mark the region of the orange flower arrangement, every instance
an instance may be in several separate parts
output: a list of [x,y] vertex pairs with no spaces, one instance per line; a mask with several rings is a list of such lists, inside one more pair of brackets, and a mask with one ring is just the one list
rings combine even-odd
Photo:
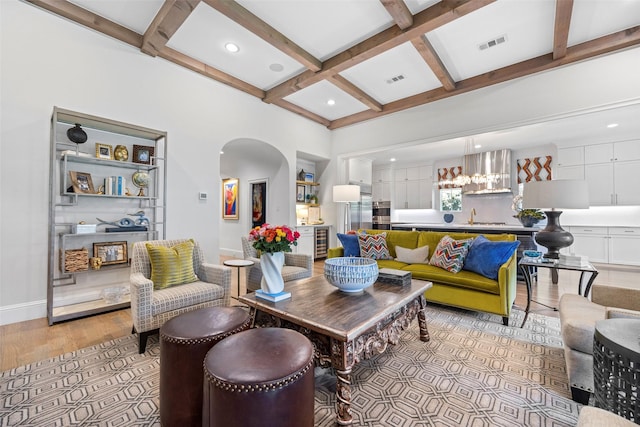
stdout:
[[261,226],[255,227],[250,231],[248,239],[256,250],[267,253],[286,252],[291,252],[292,250],[291,246],[297,246],[297,240],[300,236],[299,232],[293,230],[287,226],[272,226],[268,224],[264,224]]

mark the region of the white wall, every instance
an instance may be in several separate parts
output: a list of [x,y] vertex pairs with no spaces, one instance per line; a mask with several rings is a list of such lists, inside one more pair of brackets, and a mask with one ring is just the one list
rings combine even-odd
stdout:
[[[158,58],[152,58],[127,45],[84,28],[17,0],[2,0],[0,4],[0,95],[0,224],[0,324],[45,316],[48,248],[47,239],[49,124],[53,106],[64,108],[162,130],[168,131],[168,198],[167,229],[169,238],[193,237],[201,241],[208,261],[218,261],[221,211],[219,151],[228,141],[249,138],[266,142],[280,150],[289,165],[295,165],[296,151],[300,150],[327,158],[330,154],[330,133],[326,128]],[[288,172],[289,192],[294,191],[295,169]],[[198,200],[198,191],[207,191],[210,199],[204,203]],[[292,199],[288,211],[295,212]]]

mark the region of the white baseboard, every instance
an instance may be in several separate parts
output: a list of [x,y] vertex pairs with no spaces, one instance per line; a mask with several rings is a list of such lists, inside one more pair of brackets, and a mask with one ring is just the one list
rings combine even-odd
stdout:
[[46,317],[46,300],[40,300],[31,302],[4,306],[0,306],[0,325],[5,325],[30,320]]

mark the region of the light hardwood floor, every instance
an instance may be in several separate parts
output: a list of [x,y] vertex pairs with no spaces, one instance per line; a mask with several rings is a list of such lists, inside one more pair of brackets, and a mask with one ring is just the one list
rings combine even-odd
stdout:
[[[2,326],[0,326],[0,371],[3,371],[93,345],[130,334],[132,327],[129,308],[112,312],[61,323],[49,327],[46,318],[39,319]],[[578,274],[561,270],[558,285],[552,285],[548,269],[541,269],[539,281],[532,288],[532,299],[553,307],[557,305],[560,295],[566,292],[577,293]],[[620,268],[598,265],[600,272],[595,283],[610,284],[640,288],[640,269],[630,268]],[[525,309],[526,304],[526,285],[522,282],[518,282],[515,306]],[[531,312],[557,317],[558,312],[532,302]],[[322,274],[324,261],[320,260],[314,263],[314,275]],[[233,271],[232,295],[237,297],[237,272]],[[241,272],[241,293],[245,292],[244,272]],[[496,322],[501,322],[500,318],[496,316]],[[229,257],[221,257],[221,262]]]

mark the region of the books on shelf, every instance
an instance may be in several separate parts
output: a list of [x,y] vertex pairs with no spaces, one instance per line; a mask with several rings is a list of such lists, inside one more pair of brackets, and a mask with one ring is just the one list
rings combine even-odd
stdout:
[[276,302],[291,298],[291,293],[286,291],[283,291],[279,293],[275,294],[269,294],[265,292],[260,289],[259,289],[255,291],[256,297],[259,298],[267,300],[272,302]]
[[126,194],[126,179],[122,176],[110,176],[105,178],[104,187],[105,191],[105,195],[112,195],[121,196]]

